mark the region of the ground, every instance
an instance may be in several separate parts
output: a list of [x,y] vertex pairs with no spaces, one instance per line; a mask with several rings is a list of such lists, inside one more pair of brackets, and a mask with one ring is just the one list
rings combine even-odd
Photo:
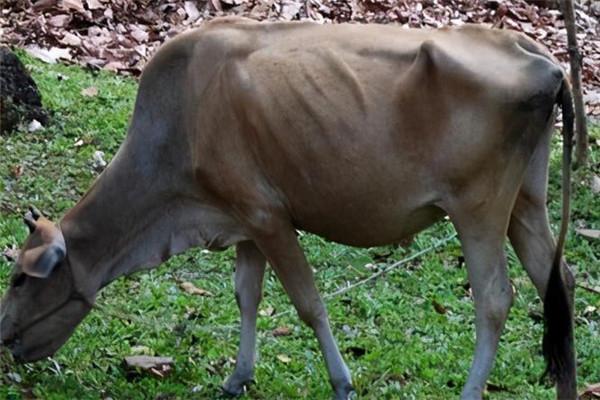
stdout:
[[[238,342],[239,316],[232,291],[234,251],[210,252],[195,250],[174,258],[154,270],[119,279],[100,293],[97,303],[108,311],[93,310],[68,342],[52,359],[34,364],[14,365],[5,353],[0,358],[0,398],[85,399],[219,399],[221,383],[232,370]],[[358,399],[440,399],[457,397],[466,378],[473,352],[474,314],[458,240],[453,240],[376,279],[327,300],[333,330],[351,370]],[[137,86],[135,80],[105,72],[94,75],[75,66],[45,65],[19,53],[41,90],[45,106],[53,111],[53,123],[44,129],[29,133],[25,127],[13,136],[0,137],[0,190],[1,196],[0,249],[21,245],[27,234],[21,216],[26,206],[35,205],[55,221],[80,198],[97,175],[93,159],[95,151],[103,151],[108,162],[122,141],[131,114]],[[332,396],[322,359],[311,331],[300,323],[274,275],[269,271],[258,325],[260,352],[255,385],[249,389],[246,399],[326,399]],[[544,367],[541,351],[541,302],[509,247],[510,274],[516,295],[489,384],[486,399],[549,399],[554,391],[538,381]],[[316,272],[319,288],[324,295],[371,275],[374,270],[427,248],[455,232],[447,221],[419,234],[410,246],[360,249],[329,243],[313,235],[301,235],[301,241]],[[600,175],[600,127],[591,127],[590,167],[574,173],[573,218],[565,255],[574,267],[579,285],[600,289],[600,241],[587,240],[573,231],[577,225],[600,230],[600,194],[593,194],[589,184],[593,175]],[[576,290],[576,336],[580,385],[600,381],[600,294],[578,286]],[[174,357],[174,371],[162,379],[146,373],[128,373],[122,365],[123,357],[136,353]],[[549,210],[555,233],[560,216],[560,136],[555,135],[550,178]],[[11,263],[0,260],[0,294],[8,287]],[[190,295],[179,287],[183,281],[214,293],[210,296]],[[275,336],[274,329],[288,327],[290,335]]]

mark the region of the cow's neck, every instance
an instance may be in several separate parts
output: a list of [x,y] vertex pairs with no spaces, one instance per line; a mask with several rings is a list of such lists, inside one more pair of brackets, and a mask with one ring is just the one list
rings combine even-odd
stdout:
[[[78,203],[59,223],[65,239],[68,259],[80,290],[91,298],[103,286],[122,275],[158,265],[170,256],[184,251],[193,246],[228,245],[235,241],[236,235],[229,222],[220,217],[218,210],[211,208],[193,186],[192,178],[182,170],[160,160],[160,155],[146,153],[138,149],[137,156],[127,149],[136,143],[129,141],[122,148],[85,196]],[[165,168],[173,169],[165,172]]]

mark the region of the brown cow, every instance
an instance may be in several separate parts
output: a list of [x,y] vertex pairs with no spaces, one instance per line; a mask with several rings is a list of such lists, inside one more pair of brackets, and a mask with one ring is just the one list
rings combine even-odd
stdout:
[[[182,35],[163,46],[143,72],[130,130],[120,150],[86,195],[55,225],[32,211],[25,219],[33,232],[25,244],[1,308],[1,338],[18,359],[33,361],[56,352],[91,308],[98,290],[124,274],[155,266],[190,247],[222,248],[237,245],[236,296],[241,312],[241,343],[234,374],[223,384],[226,391],[238,395],[253,377],[257,310],[266,261],[273,267],[302,319],[314,330],[325,359],[336,400],[347,399],[352,389],[350,375],[332,335],[325,309],[294,230],[301,229],[352,246],[375,246],[395,242],[421,230],[448,215],[460,236],[475,300],[477,341],[472,367],[461,399],[481,399],[512,299],[504,250],[507,234],[545,304],[546,331],[544,349],[549,371],[557,380],[559,399],[576,399],[576,381],[572,326],[572,276],[561,259],[568,218],[569,162],[573,120],[570,92],[563,70],[544,49],[523,35],[471,26],[439,30],[406,30],[396,26],[364,25],[321,26],[313,23],[258,23],[237,19],[222,19]],[[563,220],[558,246],[553,240],[545,208],[549,151],[557,104],[563,107],[565,132],[563,175],[565,192]]]

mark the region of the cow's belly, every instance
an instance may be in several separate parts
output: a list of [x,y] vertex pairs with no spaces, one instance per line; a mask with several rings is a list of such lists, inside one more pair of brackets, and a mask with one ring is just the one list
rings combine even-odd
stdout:
[[408,212],[404,210],[380,210],[362,213],[343,207],[338,208],[335,212],[326,213],[322,215],[304,217],[297,221],[297,228],[319,235],[329,240],[348,245],[362,247],[378,246],[401,242],[403,240],[426,228],[441,219],[446,215],[444,211],[435,205],[427,205]]

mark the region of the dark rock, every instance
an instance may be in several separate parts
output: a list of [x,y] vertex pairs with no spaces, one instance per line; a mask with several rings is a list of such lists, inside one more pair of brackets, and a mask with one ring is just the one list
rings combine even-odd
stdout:
[[18,58],[8,47],[0,46],[0,134],[7,134],[14,130],[19,123],[33,120],[35,119],[44,125],[47,121],[47,113],[42,107],[41,97],[37,86],[26,69]]

